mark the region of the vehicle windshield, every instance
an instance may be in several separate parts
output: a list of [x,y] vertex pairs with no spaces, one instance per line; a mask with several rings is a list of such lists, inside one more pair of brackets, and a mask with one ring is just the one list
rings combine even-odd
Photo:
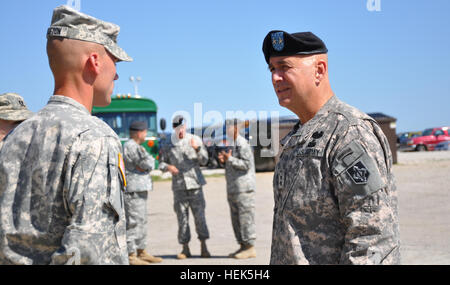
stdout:
[[134,113],[108,113],[98,114],[94,115],[101,119],[109,125],[118,135],[122,139],[129,138],[129,127],[132,122],[137,121],[145,121],[148,125],[148,130],[147,137],[156,136],[157,134],[157,120],[155,112],[138,112]]
[[422,134],[422,136],[427,136],[432,135],[433,129],[426,129]]

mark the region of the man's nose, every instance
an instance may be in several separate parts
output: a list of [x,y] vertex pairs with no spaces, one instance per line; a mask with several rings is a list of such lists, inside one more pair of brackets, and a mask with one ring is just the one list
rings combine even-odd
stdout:
[[283,80],[283,78],[279,72],[275,71],[272,74],[272,80],[274,83]]
[[118,80],[119,78],[119,74],[118,76],[117,72],[114,78],[114,80]]

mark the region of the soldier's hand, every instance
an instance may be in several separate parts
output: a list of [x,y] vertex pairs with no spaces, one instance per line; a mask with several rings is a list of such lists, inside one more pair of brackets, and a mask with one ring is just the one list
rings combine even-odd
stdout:
[[197,152],[198,150],[199,146],[194,138],[191,138],[191,145]]
[[225,162],[224,156],[222,151],[221,153],[218,154],[218,159],[220,163],[224,164]]
[[175,166],[171,165],[169,165],[168,167],[167,165],[167,169],[172,175],[176,175],[180,172],[179,171]]
[[229,151],[225,153],[224,151],[224,157],[226,161],[232,156],[232,149],[229,149]]
[[222,157],[223,162],[221,160],[221,163],[224,163],[230,158],[232,154],[232,150],[230,149],[228,152],[222,151],[221,152],[219,155]]
[[146,172],[146,171],[138,166],[136,166],[136,170],[140,172]]

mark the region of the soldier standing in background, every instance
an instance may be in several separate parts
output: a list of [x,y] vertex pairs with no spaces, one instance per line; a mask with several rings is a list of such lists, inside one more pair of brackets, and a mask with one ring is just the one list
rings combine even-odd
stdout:
[[205,216],[205,208],[206,206],[202,187],[206,182],[200,169],[200,165],[206,164],[208,159],[208,153],[200,137],[187,133],[183,117],[178,116],[173,119],[173,125],[174,133],[169,144],[161,147],[160,162],[159,168],[163,171],[169,171],[172,175],[172,187],[174,198],[174,209],[176,213],[178,221],[178,242],[183,245],[182,252],[176,256],[179,259],[184,259],[192,256],[188,244],[191,238],[189,224],[189,208],[191,209],[194,217],[196,230],[199,239],[201,243],[201,257],[207,258],[211,256],[207,249],[206,241],[209,237],[209,233]]
[[18,126],[21,123],[33,115],[33,113],[29,110],[28,110],[22,97],[15,93],[7,93],[3,94],[0,94],[0,151],[4,143],[4,139],[8,134],[8,133]]
[[127,242],[130,265],[147,265],[151,263],[158,263],[162,261],[162,258],[153,256],[146,252],[147,238],[147,215],[148,191],[152,189],[152,183],[150,171],[154,169],[155,160],[145,149],[141,144],[145,142],[148,127],[145,122],[136,121],[131,123],[130,128],[130,139],[124,145],[124,159],[126,171],[127,182],[126,191],[124,197],[126,218],[127,238]]
[[0,155],[0,264],[128,264],[126,241],[125,214],[123,207],[123,193],[126,182],[119,138],[107,124],[90,114],[93,106],[106,106],[110,104],[115,81],[118,77],[115,66],[118,61],[133,61],[117,44],[116,39],[120,29],[117,25],[99,20],[66,6],[60,6],[54,10],[50,28],[47,33],[47,52],[50,66],[55,82],[54,92],[47,105],[34,116],[18,126],[5,142]]
[[400,260],[400,249],[397,203],[397,194],[392,171],[392,155],[386,138],[376,121],[364,113],[342,102],[334,94],[329,84],[327,48],[321,40],[311,32],[290,34],[283,31],[270,31],[264,40],[263,47],[264,56],[272,75],[272,82],[280,105],[294,112],[299,117],[299,122],[289,134],[281,141],[282,152],[274,174],[274,194],[275,202],[271,256],[270,264],[398,264]]
[[237,259],[256,258],[255,242],[256,238],[255,217],[255,190],[256,186],[255,175],[254,155],[251,147],[247,140],[238,134],[242,123],[235,119],[226,121],[227,141],[231,141],[231,145],[228,152],[222,151],[218,156],[220,163],[225,164],[228,204],[229,202],[232,225],[237,242],[240,244],[240,248],[229,256]]

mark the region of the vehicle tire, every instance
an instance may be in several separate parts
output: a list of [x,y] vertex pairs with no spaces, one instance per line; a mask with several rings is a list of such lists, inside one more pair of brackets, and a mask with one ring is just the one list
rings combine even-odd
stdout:
[[427,149],[425,145],[419,145],[416,147],[416,151],[422,152],[420,151],[426,151]]

